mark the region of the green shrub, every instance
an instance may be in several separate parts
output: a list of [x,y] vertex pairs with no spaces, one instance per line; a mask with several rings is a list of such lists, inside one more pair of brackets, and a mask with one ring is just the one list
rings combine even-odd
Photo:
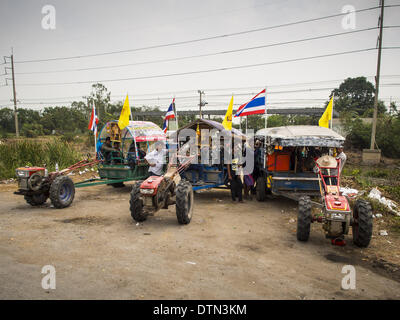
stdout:
[[375,169],[366,172],[365,175],[369,177],[380,178],[387,178],[389,177],[389,173],[385,170],[379,169]]
[[43,127],[41,124],[29,123],[24,123],[21,129],[21,133],[22,135],[30,138],[34,138],[40,135],[43,135]]
[[9,143],[4,143],[0,145],[0,154],[2,155],[0,159],[0,179],[15,177],[15,169],[19,167],[32,165],[41,166],[46,165],[50,172],[55,170],[55,164],[58,163],[60,169],[67,167],[80,160],[81,156],[78,152],[75,151],[71,145],[58,139],[54,139],[48,142],[26,141],[17,141]]
[[76,136],[75,134],[71,132],[69,132],[65,133],[62,137],[61,135],[61,141],[71,143],[69,142],[73,142]]

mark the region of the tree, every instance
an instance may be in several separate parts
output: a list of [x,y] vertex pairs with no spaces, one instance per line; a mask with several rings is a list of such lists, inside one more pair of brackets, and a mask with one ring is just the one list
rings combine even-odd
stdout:
[[[373,110],[374,104],[374,100],[375,90],[374,86],[371,82],[367,81],[366,77],[358,77],[356,78],[348,78],[341,83],[339,87],[333,90],[330,97],[335,94],[334,109],[339,112],[354,112],[361,116],[369,116],[370,110]],[[383,113],[387,110],[382,102],[378,106],[378,113]],[[326,101],[326,106],[328,103]]]
[[96,107],[98,118],[99,116],[99,125],[101,126],[105,124],[107,120],[106,119],[106,114],[108,110],[110,103],[111,97],[110,99],[111,93],[112,92],[108,92],[108,89],[101,83],[97,83],[92,85],[92,91],[90,95],[88,96],[82,97],[85,98],[88,102],[89,111],[90,109],[91,111],[93,102],[94,102]]

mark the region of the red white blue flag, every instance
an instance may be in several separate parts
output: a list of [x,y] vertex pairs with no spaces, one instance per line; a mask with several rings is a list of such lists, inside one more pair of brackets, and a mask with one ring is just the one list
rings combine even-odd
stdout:
[[163,129],[164,133],[166,133],[168,129],[168,120],[171,119],[175,118],[174,107],[175,102],[175,98],[174,98],[171,104],[170,104],[165,116],[163,125]]
[[265,98],[266,90],[264,89],[255,96],[248,102],[240,106],[237,111],[234,117],[238,117],[256,114],[264,114],[265,112]]
[[97,130],[97,125],[99,120],[96,114],[96,110],[94,102],[93,103],[93,104],[91,116],[90,121],[88,127],[88,129],[94,132],[98,131]]

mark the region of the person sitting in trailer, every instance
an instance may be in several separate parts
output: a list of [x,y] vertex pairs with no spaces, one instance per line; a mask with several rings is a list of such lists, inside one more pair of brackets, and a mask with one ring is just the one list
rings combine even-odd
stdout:
[[133,140],[131,144],[129,147],[128,151],[128,155],[127,159],[128,161],[128,165],[132,168],[135,166],[137,157],[140,160],[144,159],[146,155],[146,152],[140,149],[140,146],[138,142],[135,145],[135,142]]
[[111,152],[112,156],[112,162],[115,164],[121,164],[123,159],[123,155],[121,150],[120,147],[120,142],[116,141],[115,143],[114,141],[114,151]]
[[104,158],[104,162],[107,164],[110,164],[111,162],[111,158],[112,154],[115,150],[112,146],[110,137],[106,137],[105,141],[101,146],[101,150],[100,148],[101,153]]

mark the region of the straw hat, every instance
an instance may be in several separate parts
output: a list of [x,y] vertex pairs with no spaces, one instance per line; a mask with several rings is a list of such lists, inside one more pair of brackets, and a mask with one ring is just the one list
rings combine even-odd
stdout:
[[331,156],[327,155],[325,155],[321,157],[316,161],[319,166],[321,167],[336,168],[337,166],[337,162],[335,158]]

